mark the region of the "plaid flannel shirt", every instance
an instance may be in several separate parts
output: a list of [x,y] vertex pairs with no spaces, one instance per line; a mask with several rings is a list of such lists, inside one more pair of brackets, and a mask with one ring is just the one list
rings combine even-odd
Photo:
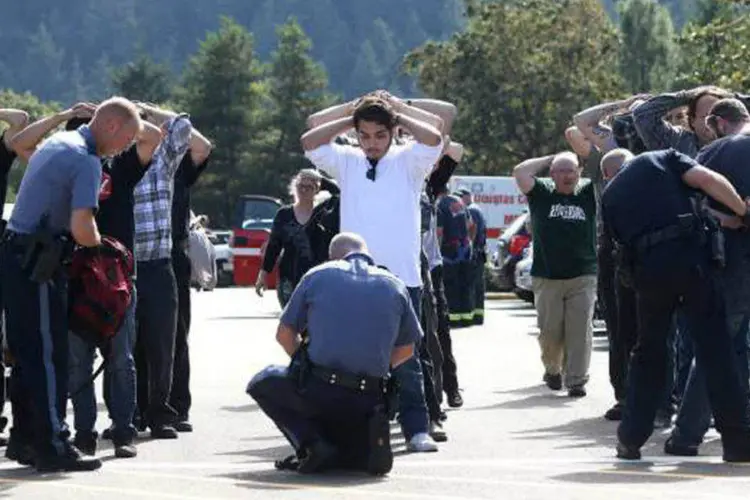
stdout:
[[149,261],[170,258],[172,249],[171,222],[171,213],[175,174],[189,146],[192,125],[187,115],[183,114],[171,119],[167,127],[168,132],[155,152],[152,165],[134,190],[135,205],[134,209],[135,225],[135,256],[138,261]]

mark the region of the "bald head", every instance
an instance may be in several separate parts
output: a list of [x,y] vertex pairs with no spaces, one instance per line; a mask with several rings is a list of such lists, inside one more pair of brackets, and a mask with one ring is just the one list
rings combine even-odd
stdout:
[[619,148],[610,151],[603,156],[600,166],[604,180],[609,180],[617,174],[624,164],[633,158],[635,156],[628,150],[623,148]]
[[553,160],[550,166],[550,175],[554,182],[556,190],[560,193],[565,194],[572,194],[575,190],[580,180],[582,170],[579,164],[577,156],[573,152],[566,151],[556,155]]
[[138,109],[133,102],[121,97],[113,97],[102,102],[97,108],[91,121],[90,127],[95,139],[98,155],[103,156],[111,156],[123,151],[132,144],[143,128]]
[[340,260],[353,253],[367,253],[368,251],[366,243],[362,237],[353,233],[340,233],[332,239],[329,249],[329,256],[330,260]]
[[550,173],[557,171],[563,170],[578,169],[579,167],[578,157],[573,153],[569,151],[564,151],[566,152],[559,153],[555,156],[550,166]]

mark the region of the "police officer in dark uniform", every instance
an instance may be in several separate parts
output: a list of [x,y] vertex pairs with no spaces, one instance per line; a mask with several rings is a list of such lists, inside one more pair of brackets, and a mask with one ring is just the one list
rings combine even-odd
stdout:
[[94,216],[100,188],[101,172],[100,158],[117,154],[131,144],[142,127],[136,107],[126,99],[114,98],[103,102],[96,111],[90,125],[85,125],[77,130],[57,133],[48,139],[31,157],[20,187],[15,206],[0,247],[2,288],[14,292],[5,296],[4,307],[9,348],[15,359],[19,385],[30,403],[34,444],[36,455],[34,461],[38,472],[95,470],[101,466],[99,459],[85,459],[71,443],[65,422],[68,382],[67,290],[63,264],[74,243],[89,247],[98,246],[101,240]]
[[617,257],[622,271],[629,275],[636,292],[639,324],[637,344],[632,354],[624,413],[618,432],[617,457],[624,459],[640,459],[640,449],[652,433],[657,408],[663,400],[667,366],[667,343],[672,315],[679,304],[684,305],[688,328],[694,340],[697,358],[704,366],[709,397],[717,428],[722,436],[724,460],[731,462],[750,461],[750,421],[748,415],[748,397],[742,388],[727,324],[722,294],[717,288],[718,271],[723,258],[723,243],[716,222],[701,210],[701,191],[728,208],[746,223],[750,222],[747,206],[726,178],[701,166],[689,157],[673,150],[644,153],[628,162],[603,191],[602,213],[606,231],[610,231],[617,246]]
[[[295,455],[277,463],[277,468],[297,470],[302,473],[313,473],[335,468],[363,470],[380,476],[390,471],[393,458],[390,443],[385,391],[388,371],[410,359],[422,333],[405,284],[389,272],[374,265],[363,240],[357,235],[342,232],[333,239],[330,249],[331,262],[313,268],[300,281],[282,315],[276,338],[293,360],[290,367],[269,367],[258,374],[248,383],[247,392],[274,422],[295,449]],[[303,345],[300,334],[307,330],[307,339]]]
[[473,266],[472,257],[472,246],[469,234],[470,218],[465,206],[460,198],[447,192],[447,187],[443,187],[437,207],[438,237],[440,241],[440,248],[444,264],[444,284],[449,307],[449,317],[451,329],[473,326],[474,314]]
[[473,317],[473,322],[476,326],[484,324],[484,319],[485,311],[484,307],[485,297],[485,267],[487,260],[486,246],[487,240],[487,223],[486,218],[482,210],[474,201],[472,193],[467,189],[460,189],[459,193],[471,219],[472,248],[473,286],[473,302],[474,306]]

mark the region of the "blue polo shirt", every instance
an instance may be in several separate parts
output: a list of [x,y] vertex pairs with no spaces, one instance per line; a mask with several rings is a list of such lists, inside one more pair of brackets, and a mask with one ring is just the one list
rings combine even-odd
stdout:
[[43,142],[30,159],[18,192],[13,212],[8,225],[9,229],[19,233],[29,234],[36,231],[44,215],[49,214],[49,228],[56,232],[69,231],[72,211],[79,209],[97,209],[102,170],[100,160],[96,154],[96,145],[89,127],[85,125],[74,131],[58,132]]
[[376,377],[383,377],[389,372],[391,355],[394,347],[416,343],[422,336],[422,331],[415,313],[412,307],[406,285],[391,273],[374,265],[371,257],[360,254],[353,254],[342,260],[328,262],[312,269],[302,278],[281,316],[281,322],[299,332],[307,329],[310,340],[308,353],[313,364],[354,374]]

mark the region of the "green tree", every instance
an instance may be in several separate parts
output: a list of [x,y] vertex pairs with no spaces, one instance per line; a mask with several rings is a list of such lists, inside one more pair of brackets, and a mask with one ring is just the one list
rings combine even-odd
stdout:
[[[730,89],[745,92],[750,88],[750,74],[747,70],[750,64],[750,8],[741,2],[715,0],[721,4],[720,8],[712,10],[697,20],[688,24],[681,35],[679,41],[681,60],[677,83],[683,88],[704,84],[714,84]],[[700,20],[708,20],[707,24],[701,24]]]
[[195,126],[211,139],[215,146],[210,167],[195,192],[196,209],[207,214],[220,225],[228,226],[232,219],[232,213],[237,197],[253,187],[252,166],[258,159],[255,145],[257,117],[265,91],[260,81],[261,70],[254,52],[252,35],[244,28],[229,18],[222,18],[219,31],[208,34],[196,54],[190,60],[184,76],[184,89],[179,94],[179,101],[190,113]]
[[654,0],[627,0],[619,5],[622,42],[620,50],[620,69],[628,91],[636,93],[667,90],[674,77],[675,66],[674,61],[677,53],[672,22],[668,9]]
[[170,69],[167,65],[155,62],[149,55],[141,53],[134,61],[111,71],[111,84],[116,93],[131,99],[147,102],[164,102],[170,99],[173,91],[172,84],[173,77]]
[[[36,120],[54,113],[60,110],[60,105],[55,102],[42,102],[35,96],[28,92],[22,94],[16,93],[10,90],[0,90],[0,108],[12,108],[24,110],[29,114],[31,120]],[[17,160],[9,175],[8,188],[7,203],[13,203],[15,199],[15,195],[26,167]],[[0,132],[5,129],[5,124],[0,122]]]
[[319,110],[332,102],[331,96],[325,94],[328,82],[325,70],[310,55],[312,43],[296,20],[292,18],[277,28],[277,48],[273,53],[268,70],[266,84],[271,102],[271,108],[266,118],[266,129],[272,132],[273,136],[265,149],[267,161],[263,162],[262,170],[256,178],[262,179],[263,192],[284,195],[289,178],[300,169],[308,165],[300,145],[300,138],[306,128],[306,118],[315,111]]
[[503,3],[468,1],[468,24],[465,31],[442,43],[430,42],[410,54],[406,60],[406,69],[417,76],[420,88],[428,95],[454,102],[460,111],[454,135],[467,146],[467,163],[473,173],[506,174],[513,165],[527,158],[550,153],[564,147],[563,131],[575,113],[594,103],[620,95],[618,69],[618,41],[616,32],[598,0],[509,0]]

